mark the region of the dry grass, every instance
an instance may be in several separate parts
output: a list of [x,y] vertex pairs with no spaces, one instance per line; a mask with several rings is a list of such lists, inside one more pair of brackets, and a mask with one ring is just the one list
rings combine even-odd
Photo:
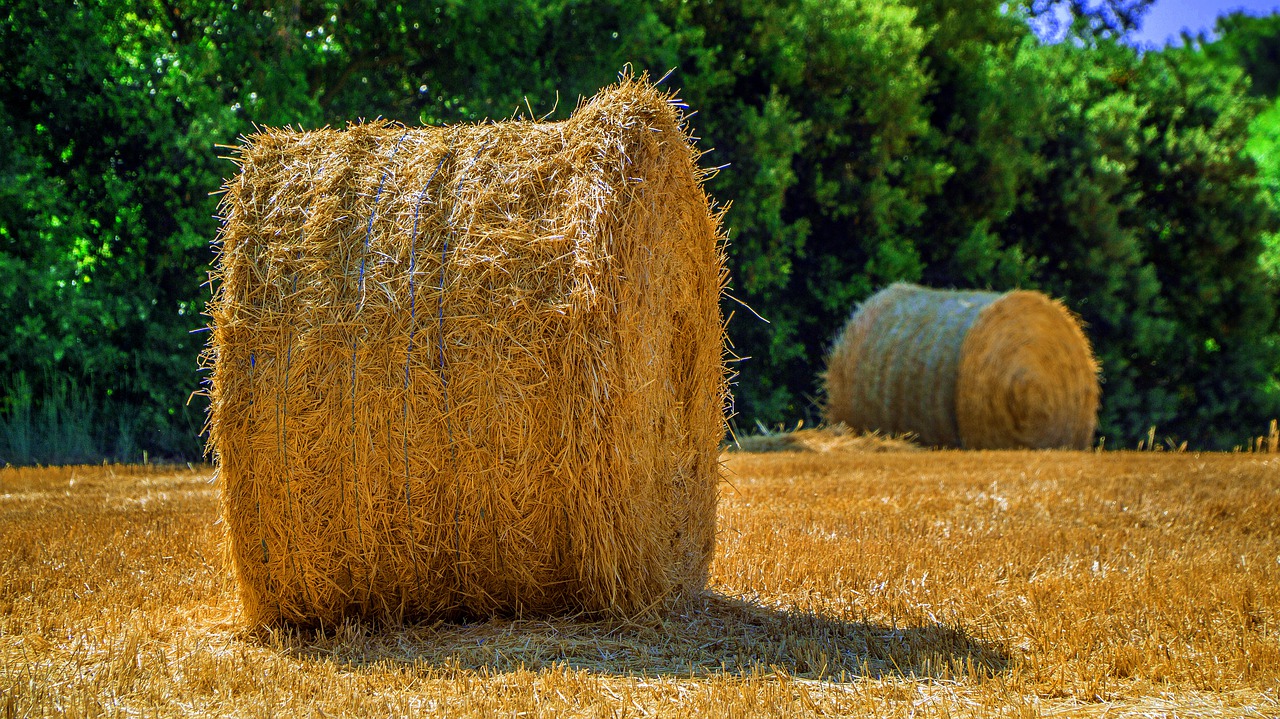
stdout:
[[253,632],[241,625],[231,575],[218,564],[215,491],[207,472],[115,467],[0,471],[0,716],[89,715],[200,715],[703,716],[1280,716],[1280,460],[1272,455],[1027,452],[938,452],[794,452],[725,455],[731,484],[722,488],[719,537],[709,594],[658,623],[630,624],[535,618],[478,623],[383,627],[350,623],[320,633]]
[[725,450],[731,452],[768,453],[775,452],[875,452],[920,451],[921,447],[915,443],[913,435],[890,436],[875,432],[858,432],[841,423],[810,428],[804,428],[802,423],[793,431],[764,432],[759,434],[738,436],[726,444]]

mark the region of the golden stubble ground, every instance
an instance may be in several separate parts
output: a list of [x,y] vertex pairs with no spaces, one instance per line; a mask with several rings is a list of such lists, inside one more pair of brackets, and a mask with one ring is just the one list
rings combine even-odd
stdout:
[[240,623],[233,583],[222,564],[211,471],[129,467],[0,470],[0,717],[61,715],[518,716],[1280,716],[1280,457],[1272,455],[1034,452],[809,452],[725,455],[718,545],[709,593],[679,605],[667,617],[637,624],[546,618],[388,627],[348,624],[322,633],[253,630]]

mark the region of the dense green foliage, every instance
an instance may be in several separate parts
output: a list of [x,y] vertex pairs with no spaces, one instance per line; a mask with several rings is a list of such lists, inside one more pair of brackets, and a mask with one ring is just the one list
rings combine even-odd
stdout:
[[[1251,123],[1246,149],[1258,167],[1258,175],[1264,197],[1274,210],[1280,213],[1280,14],[1258,17],[1237,13],[1220,17],[1216,27],[1217,40],[1202,44],[1203,51],[1216,64],[1228,67],[1237,66],[1244,70],[1250,81],[1249,93],[1262,99],[1268,104]],[[1280,232],[1264,233],[1263,268],[1273,280],[1280,280]]]
[[[1250,125],[1246,150],[1257,166],[1261,194],[1273,214],[1280,215],[1280,14],[1256,17],[1237,12],[1219,18],[1216,29],[1219,40],[1202,46],[1207,56],[1219,65],[1241,67],[1250,79],[1250,93],[1263,99],[1267,104]],[[1280,285],[1280,228],[1262,234],[1263,247],[1260,263],[1273,286]],[[1280,393],[1280,372],[1273,371],[1268,382],[1268,393],[1272,398]],[[1280,336],[1273,334],[1264,341],[1272,355],[1280,354]]]
[[1215,26],[1216,40],[1202,44],[1202,50],[1215,64],[1240,67],[1250,78],[1250,94],[1274,100],[1280,93],[1280,14],[1265,16],[1252,16],[1238,11],[1220,17]]
[[[1042,289],[1065,299],[1087,322],[1105,374],[1102,433],[1124,446],[1150,427],[1198,447],[1231,447],[1279,412],[1280,168],[1275,18],[1223,20],[1220,40],[1140,55],[1116,39],[1139,18],[1145,0],[1034,2],[1015,12],[999,0],[694,0],[556,0],[284,3],[155,0],[54,3],[14,0],[0,14],[0,314],[0,462],[199,456],[203,413],[196,370],[217,204],[216,191],[235,166],[217,156],[256,124],[314,127],[378,115],[417,125],[528,115],[562,117],[629,63],[667,79],[699,113],[691,120],[710,165],[728,165],[709,184],[718,201],[731,202],[732,340],[739,355],[735,408],[739,425],[816,419],[819,371],[828,342],[854,305],[887,282],[905,278],[938,286]],[[1062,43],[1044,44],[1030,31],[1026,17],[1063,8],[1079,18]]]

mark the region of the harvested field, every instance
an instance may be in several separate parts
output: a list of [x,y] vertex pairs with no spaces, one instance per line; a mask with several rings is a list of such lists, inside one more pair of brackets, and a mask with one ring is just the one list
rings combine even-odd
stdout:
[[730,453],[708,594],[659,622],[639,624],[540,619],[387,627],[349,623],[322,633],[254,632],[242,625],[231,572],[219,560],[216,493],[208,471],[116,466],[0,471],[0,716],[109,715],[506,716],[529,714],[576,716],[1280,716],[1280,457],[1273,455],[1041,452],[818,452]]

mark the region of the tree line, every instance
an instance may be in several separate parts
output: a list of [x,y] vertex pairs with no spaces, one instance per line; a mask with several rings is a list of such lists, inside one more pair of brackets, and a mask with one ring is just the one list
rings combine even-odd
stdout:
[[14,0],[0,16],[0,317],[0,462],[21,463],[200,457],[204,409],[198,367],[219,187],[236,167],[219,155],[256,126],[316,127],[381,116],[411,125],[472,122],[521,114],[561,118],[629,65],[665,79],[698,114],[689,119],[709,166],[726,166],[707,187],[729,210],[731,294],[768,320],[766,324],[726,299],[735,351],[734,422],[746,428],[817,420],[820,411],[818,373],[832,337],[856,304],[890,281],[907,280],[942,287],[1039,289],[1064,300],[1085,321],[1104,373],[1100,431],[1112,446],[1130,446],[1149,429],[1199,448],[1231,448],[1280,413],[1280,104],[1280,19],[1234,15],[1220,19],[1216,36],[1165,49],[1135,49],[1124,41],[1150,0],[1064,0],[522,0],[494,1],[82,0],[60,3]]

